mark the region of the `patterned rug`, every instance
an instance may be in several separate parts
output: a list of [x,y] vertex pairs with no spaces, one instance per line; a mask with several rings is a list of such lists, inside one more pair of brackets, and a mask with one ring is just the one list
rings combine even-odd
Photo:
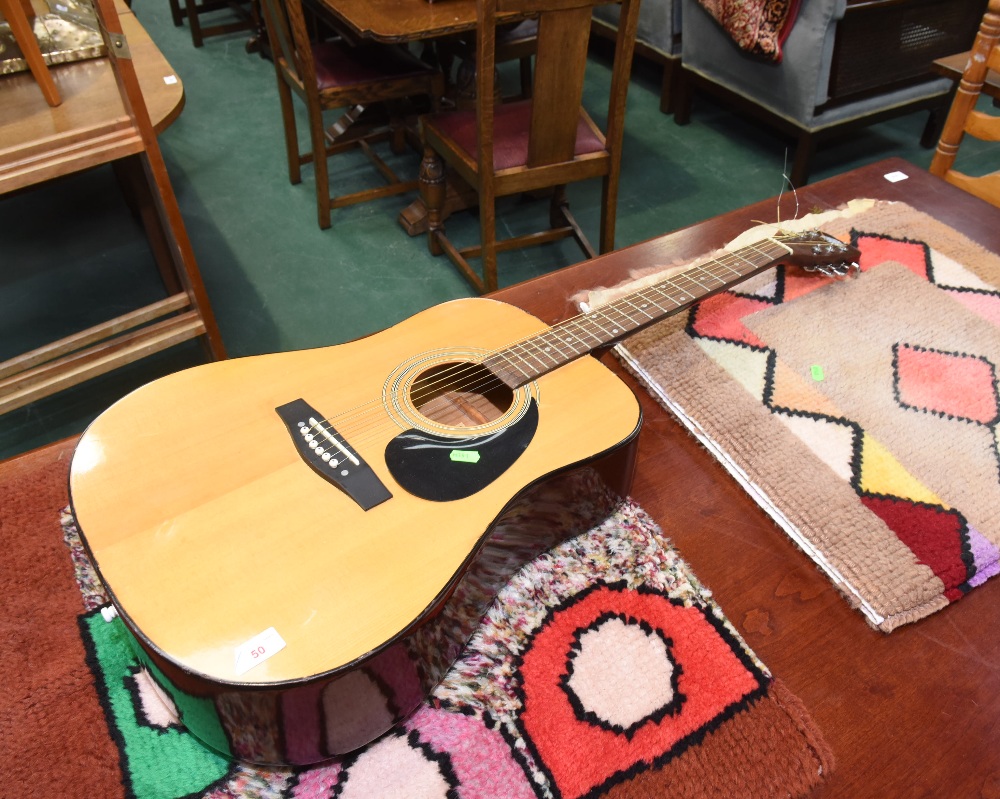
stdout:
[[750,54],[779,63],[783,57],[781,48],[795,21],[801,0],[698,0],[699,4],[716,20],[739,47]]
[[263,769],[228,761],[201,746],[180,724],[167,695],[131,655],[120,621],[105,622],[98,609],[107,599],[84,553],[72,517],[64,512],[63,529],[88,611],[78,623],[108,724],[117,745],[127,796],[142,799],[184,797],[317,799],[322,796],[361,799],[506,799],[604,797],[699,797],[748,796],[782,797],[807,795],[831,769],[832,755],[800,704],[753,654],[654,523],[635,504],[626,504],[602,525],[530,562],[505,588],[457,664],[423,707],[401,727],[341,761],[303,769]]
[[[1000,468],[997,366],[1000,362],[1000,258],[905,204],[869,203],[819,221],[825,231],[857,246],[862,254],[858,278],[834,280],[782,268],[769,271],[629,339],[618,353],[649,390],[685,423],[875,626],[887,632],[941,609],[1000,571]],[[596,305],[630,289],[623,286],[589,301]],[[817,223],[807,217],[788,227],[807,228]]]

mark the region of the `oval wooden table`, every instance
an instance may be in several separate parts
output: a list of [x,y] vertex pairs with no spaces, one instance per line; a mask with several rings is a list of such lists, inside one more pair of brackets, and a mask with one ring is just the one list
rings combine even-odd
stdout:
[[[49,69],[62,98],[62,104],[52,108],[47,105],[30,73],[24,72],[0,77],[0,194],[60,175],[58,169],[28,170],[16,179],[6,174],[12,162],[30,152],[37,155],[46,148],[52,148],[71,138],[81,141],[108,124],[109,120],[127,116],[109,59],[98,58],[53,66]],[[118,12],[123,32],[128,42],[139,83],[153,128],[159,135],[177,119],[184,107],[184,88],[180,79],[132,12],[119,3]],[[86,167],[66,163],[63,174]]]
[[59,65],[50,70],[63,102],[50,108],[29,73],[0,77],[0,195],[21,191],[45,182],[107,164],[112,166],[133,210],[141,220],[168,297],[0,362],[0,414],[12,410],[189,339],[200,338],[210,358],[225,358],[225,351],[159,148],[157,135],[176,119],[184,105],[184,90],[179,78],[131,11],[118,0],[95,0],[95,11],[109,43],[107,56]]

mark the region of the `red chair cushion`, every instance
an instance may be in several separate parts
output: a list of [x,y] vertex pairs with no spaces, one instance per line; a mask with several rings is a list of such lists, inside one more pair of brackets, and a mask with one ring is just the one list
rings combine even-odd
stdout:
[[335,41],[328,41],[314,44],[313,53],[319,89],[342,88],[382,80],[387,80],[425,74],[430,71],[429,67],[411,54],[393,46],[374,46],[352,48]]
[[[494,120],[494,169],[500,170],[527,165],[531,107],[531,100],[496,105]],[[476,113],[472,110],[448,112],[430,117],[429,122],[446,136],[451,138],[474,160],[478,144]],[[578,123],[575,152],[576,156],[604,150],[604,143],[593,131],[581,115]]]

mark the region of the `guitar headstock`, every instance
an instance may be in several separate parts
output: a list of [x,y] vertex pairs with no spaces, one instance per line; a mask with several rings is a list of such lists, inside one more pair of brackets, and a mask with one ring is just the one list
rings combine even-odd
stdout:
[[785,260],[802,268],[807,271],[815,271],[830,277],[843,277],[858,269],[860,253],[855,247],[817,230],[798,233],[782,233],[774,238],[780,243],[792,249],[792,254]]

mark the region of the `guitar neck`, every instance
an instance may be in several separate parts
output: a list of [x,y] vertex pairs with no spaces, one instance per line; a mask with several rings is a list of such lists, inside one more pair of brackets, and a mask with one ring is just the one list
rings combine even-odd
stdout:
[[484,361],[484,365],[512,389],[527,383],[583,355],[609,346],[649,325],[687,309],[704,298],[725,290],[780,262],[792,253],[792,249],[776,240],[769,238],[683,271],[658,283],[627,295],[603,307],[560,323],[539,334],[492,353]]

